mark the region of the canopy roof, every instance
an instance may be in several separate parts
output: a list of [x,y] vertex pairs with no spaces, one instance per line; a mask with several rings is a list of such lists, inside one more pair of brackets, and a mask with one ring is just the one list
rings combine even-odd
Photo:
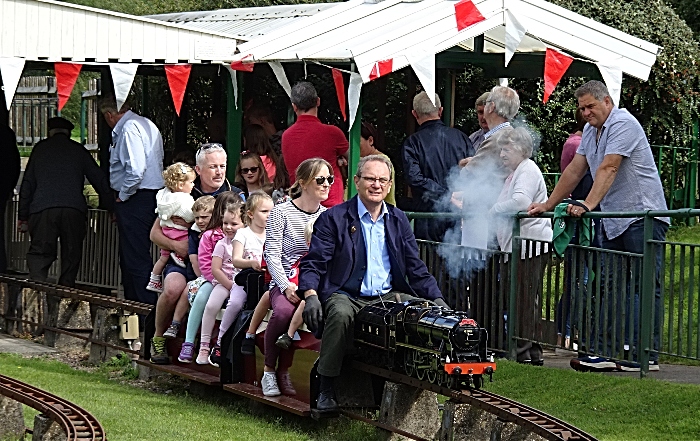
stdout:
[[455,16],[455,0],[428,0],[418,1],[386,0],[374,3],[357,0],[351,0],[320,11],[310,16],[301,17],[282,27],[240,45],[238,49],[242,55],[251,55],[255,61],[332,60],[355,61],[362,78],[366,82],[375,63],[381,60],[393,59],[394,70],[408,65],[409,54],[419,49],[440,53],[457,45],[473,51],[474,37],[485,34],[484,52],[503,52],[506,45],[506,25],[510,17],[514,17],[528,31],[517,48],[517,52],[540,52],[550,47],[593,62],[604,62],[617,65],[626,74],[646,80],[661,48],[655,45],[542,0],[476,0],[472,1],[486,19],[458,32]]
[[16,57],[31,61],[97,63],[195,63],[227,61],[235,51],[237,41],[226,34],[211,30],[193,30],[178,24],[51,0],[0,0],[0,57]]

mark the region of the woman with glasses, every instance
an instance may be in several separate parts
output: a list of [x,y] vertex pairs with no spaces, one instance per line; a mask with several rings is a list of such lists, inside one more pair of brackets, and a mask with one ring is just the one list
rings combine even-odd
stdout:
[[320,204],[328,198],[330,188],[334,181],[332,167],[327,161],[320,158],[312,158],[304,161],[296,168],[296,179],[289,192],[292,200],[275,206],[267,219],[264,256],[272,281],[270,285],[270,300],[273,312],[267,326],[264,345],[265,362],[262,386],[264,396],[291,395],[296,394],[288,372],[293,360],[293,350],[283,350],[275,344],[277,337],[286,331],[300,300],[296,293],[297,285],[291,282],[291,272],[298,262],[309,250],[304,234],[304,229],[309,222],[314,220],[326,209]]
[[236,169],[236,180],[235,185],[243,190],[246,198],[252,193],[256,191],[262,191],[270,194],[272,190],[272,184],[270,183],[261,158],[258,154],[246,150],[241,153],[240,159]]
[[284,163],[279,155],[273,149],[267,133],[261,125],[253,124],[246,128],[244,136],[244,145],[246,150],[256,154],[260,157],[269,181],[275,190],[282,189],[287,189],[289,186],[289,177]]

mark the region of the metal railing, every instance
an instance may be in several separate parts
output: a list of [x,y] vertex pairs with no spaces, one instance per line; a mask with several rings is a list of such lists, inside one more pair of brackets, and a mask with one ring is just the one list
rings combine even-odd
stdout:
[[[625,213],[588,213],[584,216],[597,220],[604,218],[640,218],[644,220],[643,253],[633,253],[610,250],[588,246],[570,245],[562,258],[549,251],[534,258],[512,259],[508,257],[521,255],[521,249],[553,244],[520,237],[518,221],[514,223],[512,254],[491,250],[479,250],[458,245],[418,240],[420,253],[438,282],[449,304],[458,309],[468,310],[477,321],[489,331],[490,345],[493,349],[505,351],[514,359],[519,342],[529,341],[552,347],[558,347],[611,358],[615,360],[640,362],[642,375],[648,372],[649,360],[658,356],[700,360],[700,245],[652,240],[653,218],[664,217],[687,219],[700,215],[700,210],[683,209],[678,210]],[[408,213],[410,219],[458,217],[454,214],[440,213]],[[463,262],[463,269],[445,261],[461,257]],[[655,274],[659,271],[659,296],[655,290]],[[659,267],[656,263],[657,251],[663,256]],[[475,258],[484,265],[476,266],[471,261]],[[553,217],[553,213],[545,213],[544,217]],[[528,217],[522,212],[517,219]],[[655,334],[659,342],[654,344]]]
[[[607,347],[618,348],[611,358],[622,360],[638,359],[646,373],[650,355],[700,360],[700,244],[694,244],[653,240],[651,230],[654,217],[691,218],[700,215],[700,210],[684,209],[680,210],[628,213],[588,213],[584,216],[596,220],[602,218],[631,217],[644,219],[644,248],[642,253],[625,253],[587,246],[570,245],[562,258],[549,251],[536,258],[513,259],[521,250],[545,243],[551,248],[551,243],[531,240],[520,236],[517,224],[513,236],[513,254],[495,250],[482,250],[453,244],[418,241],[421,258],[438,281],[449,304],[458,309],[468,311],[489,331],[491,347],[514,355],[518,342],[529,341],[602,355]],[[119,290],[118,239],[116,226],[106,211],[90,210],[88,214],[88,230],[83,246],[83,258],[77,282]],[[16,231],[17,200],[7,205],[5,234],[9,269],[22,272],[27,272],[25,256],[29,246],[29,236]],[[410,218],[429,218],[460,217],[452,213],[407,213]],[[654,274],[660,272],[660,308],[655,311]],[[654,320],[658,320],[659,347],[654,348]],[[659,249],[664,257],[657,268],[654,256]],[[50,275],[57,278],[59,261],[50,269]],[[640,286],[637,297],[626,294],[636,286]],[[156,259],[159,253],[154,245],[153,254]],[[568,323],[570,341],[566,341]],[[609,327],[617,332],[605,332]]]
[[[118,238],[117,226],[112,220],[112,215],[108,212],[103,210],[89,209],[86,220],[87,224],[86,234],[83,244],[81,265],[75,281],[80,284],[112,289],[121,290],[121,274],[119,265]],[[17,212],[19,204],[17,196],[7,204],[5,214],[5,238],[8,260],[8,270],[21,273],[28,273],[28,268],[26,262],[26,255],[30,245],[30,238],[28,233],[18,233],[17,228]],[[49,280],[57,280],[60,273],[60,243],[59,241],[58,258],[51,266],[49,272]],[[152,256],[156,259],[160,256],[157,245],[153,245],[151,251]]]

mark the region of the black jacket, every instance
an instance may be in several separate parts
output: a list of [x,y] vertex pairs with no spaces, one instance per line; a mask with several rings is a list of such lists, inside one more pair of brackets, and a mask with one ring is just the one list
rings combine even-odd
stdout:
[[85,177],[91,183],[103,200],[114,200],[108,178],[100,168],[87,150],[80,144],[70,139],[65,134],[57,134],[34,145],[25,173],[20,190],[20,198],[18,220],[28,220],[29,215],[37,213],[49,208],[73,208],[86,213],[88,208],[83,192]]
[[431,120],[423,123],[416,132],[405,140],[402,151],[404,166],[404,172],[414,198],[419,203],[428,204],[426,210],[432,209],[433,205],[448,192],[447,180],[452,169],[457,166],[460,160],[472,156],[474,152],[471,142],[466,134],[456,129],[448,127],[440,120]]
[[16,143],[16,139],[14,131],[9,127],[4,125],[0,125],[0,157],[5,165],[4,172],[0,174],[0,202],[4,201],[12,197],[13,190],[17,184],[20,175],[21,167],[20,155]]

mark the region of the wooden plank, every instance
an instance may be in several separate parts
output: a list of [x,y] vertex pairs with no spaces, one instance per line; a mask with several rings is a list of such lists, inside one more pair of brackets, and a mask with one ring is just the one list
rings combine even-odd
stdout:
[[235,384],[228,384],[223,387],[225,391],[231,392],[254,400],[280,409],[300,416],[310,416],[310,405],[294,398],[282,395],[275,397],[267,397],[262,394],[262,389],[247,383],[237,383]]
[[191,369],[185,366],[174,364],[161,365],[152,363],[146,360],[138,360],[137,363],[150,368],[195,381],[210,386],[217,386],[221,385],[219,377]]

